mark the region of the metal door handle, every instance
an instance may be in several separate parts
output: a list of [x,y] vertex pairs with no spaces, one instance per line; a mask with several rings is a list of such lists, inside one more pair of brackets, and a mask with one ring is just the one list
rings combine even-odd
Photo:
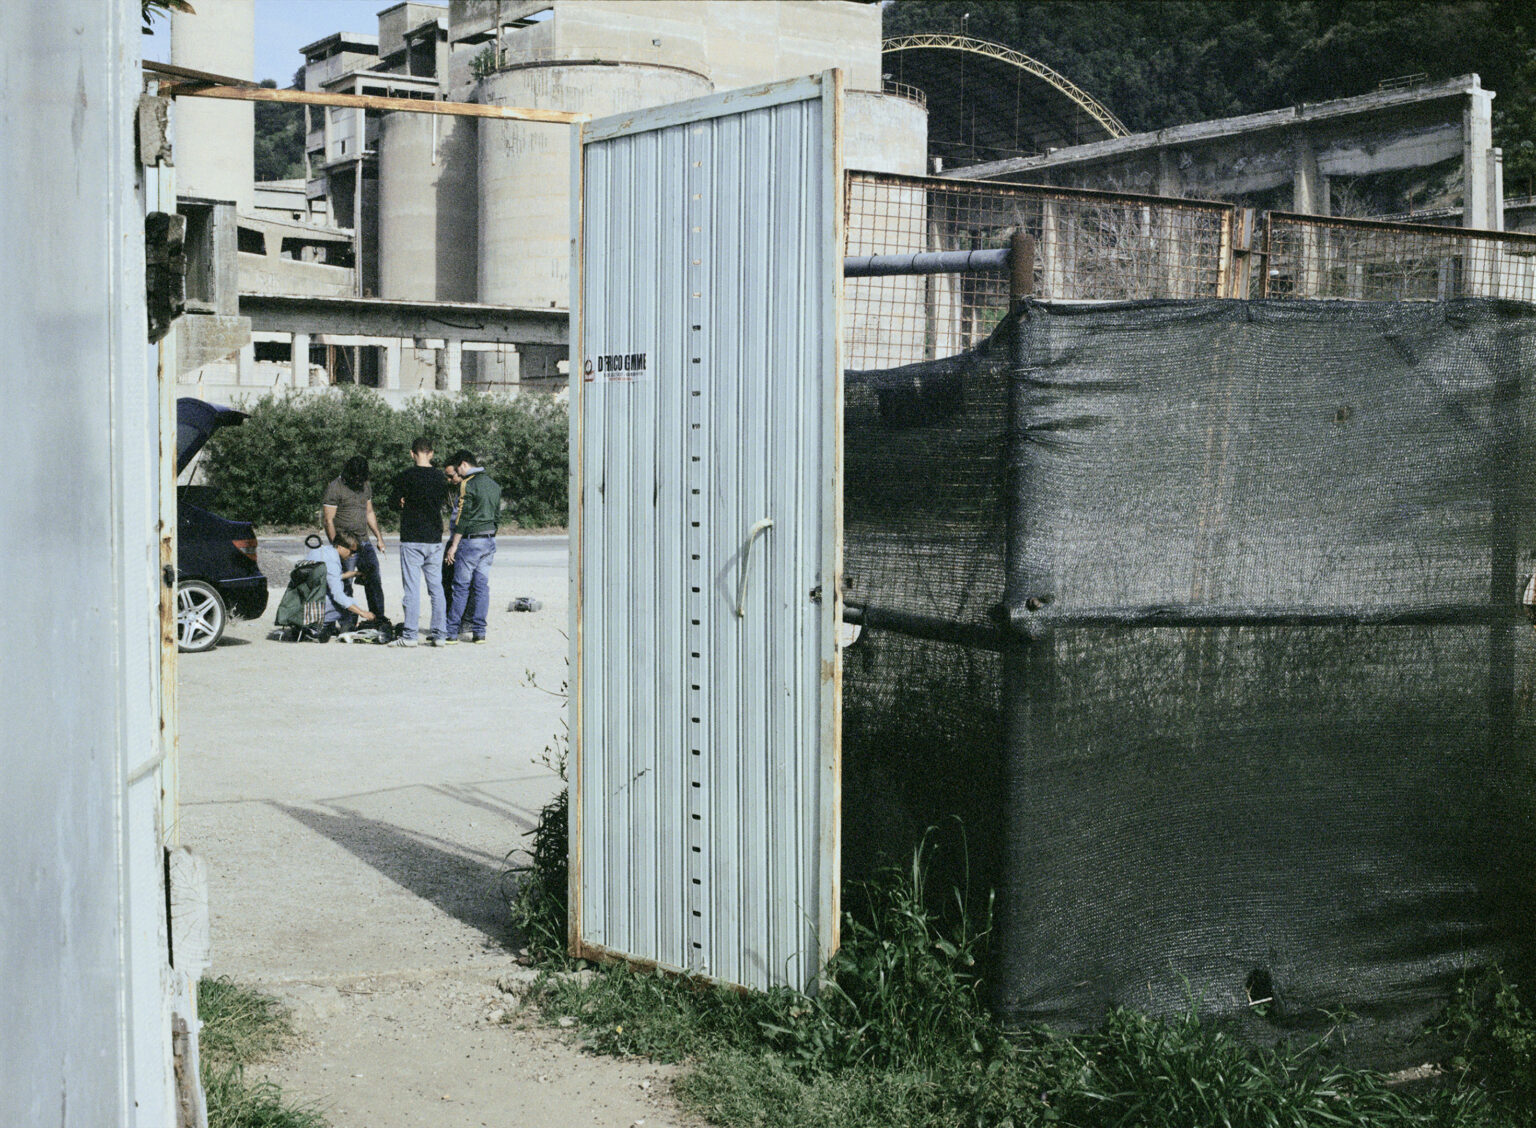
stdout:
[[746,545],[743,551],[742,569],[738,586],[736,612],[738,618],[745,618],[745,601],[752,549],[758,537],[774,525],[772,519],[764,518],[753,525],[749,531]]

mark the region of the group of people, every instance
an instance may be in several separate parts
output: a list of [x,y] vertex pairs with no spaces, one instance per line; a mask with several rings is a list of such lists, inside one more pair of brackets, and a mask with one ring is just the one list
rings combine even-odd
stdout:
[[[434,465],[433,443],[418,437],[411,445],[412,466],[397,477],[388,494],[388,505],[400,511],[400,547],[404,621],[392,647],[420,646],[420,586],[424,579],[428,596],[430,625],[424,638],[427,645],[451,645],[460,641],[485,642],[489,604],[489,571],[495,556],[501,490],[470,451],[461,449],[450,456],[440,469]],[[326,630],[340,630],[386,618],[379,558],[386,552],[376,513],[367,459],[353,455],[326,488],[321,507],[327,541],[311,551],[306,559],[325,563],[327,583]],[[361,581],[365,603],[355,601],[353,580]],[[444,513],[448,513],[448,542],[444,545]]]

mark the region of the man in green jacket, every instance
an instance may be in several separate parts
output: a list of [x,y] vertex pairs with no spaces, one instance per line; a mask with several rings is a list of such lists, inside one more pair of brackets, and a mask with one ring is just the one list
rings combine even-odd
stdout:
[[459,639],[461,630],[467,629],[473,643],[484,643],[486,634],[486,618],[489,606],[489,571],[495,555],[495,544],[501,493],[499,485],[477,464],[475,455],[465,449],[451,454],[448,464],[460,479],[458,518],[444,560],[454,566],[452,590],[448,611],[444,644],[455,644]]

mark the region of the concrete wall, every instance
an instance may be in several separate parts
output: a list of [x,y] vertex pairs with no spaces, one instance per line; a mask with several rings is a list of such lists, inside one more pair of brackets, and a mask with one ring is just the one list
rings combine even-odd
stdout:
[[353,269],[278,257],[242,252],[237,255],[239,266],[239,290],[245,293],[280,294],[305,294],[315,296],[352,296],[355,292],[355,275]]
[[387,298],[454,301],[475,301],[477,287],[478,233],[476,119],[393,112],[382,119],[379,146],[379,293]]
[[[177,188],[181,195],[234,200],[242,212],[254,207],[254,106],[247,102],[183,98],[175,106]],[[254,79],[254,0],[199,0],[195,15],[177,12],[171,16],[171,63],[244,79]]]
[[[353,71],[360,69],[372,69],[378,65],[377,43],[373,43],[373,50],[343,50],[328,58],[307,65],[305,69],[304,88],[311,91],[323,89],[325,85]],[[311,117],[318,128],[320,116],[318,109]],[[350,38],[375,39],[371,36],[359,37],[355,36]]]
[[908,99],[854,90],[845,92],[844,135],[844,160],[846,168],[919,176],[926,174],[927,110]]
[[380,57],[391,55],[405,47],[405,33],[426,22],[449,15],[447,6],[413,2],[403,2],[378,11],[378,44]]
[[[239,408],[248,407],[269,391],[290,389],[291,383],[278,370],[280,366],[267,362],[261,362],[255,367],[256,379],[249,383],[237,383],[229,380],[207,379],[180,389],[179,394],[194,396],[213,403]],[[389,407],[400,408],[417,399],[444,396],[457,396],[462,393],[435,390],[428,381],[424,386],[395,389],[372,388]],[[295,394],[312,397],[340,394],[340,386],[317,385],[298,389]],[[486,388],[487,393],[508,399],[520,394],[516,386]]]
[[[478,301],[530,308],[568,308],[569,299],[570,222],[569,217],[571,130],[565,126],[478,119],[479,262],[478,267]],[[496,104],[555,109],[572,108],[598,116],[678,101],[711,92],[707,80],[680,70],[625,66],[557,66],[519,68],[492,76],[479,84],[480,101]]]

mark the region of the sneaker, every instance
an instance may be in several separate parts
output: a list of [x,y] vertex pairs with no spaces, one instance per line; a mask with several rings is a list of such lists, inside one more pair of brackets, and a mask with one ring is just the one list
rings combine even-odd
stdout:
[[437,645],[442,646],[447,646],[456,645],[460,640],[456,637],[446,637],[438,640]]
[[482,644],[486,642],[486,639],[484,635],[473,635],[470,641],[475,644]]
[[390,641],[387,645],[396,648],[414,648],[418,646],[418,640],[415,638],[407,638],[403,636]]

